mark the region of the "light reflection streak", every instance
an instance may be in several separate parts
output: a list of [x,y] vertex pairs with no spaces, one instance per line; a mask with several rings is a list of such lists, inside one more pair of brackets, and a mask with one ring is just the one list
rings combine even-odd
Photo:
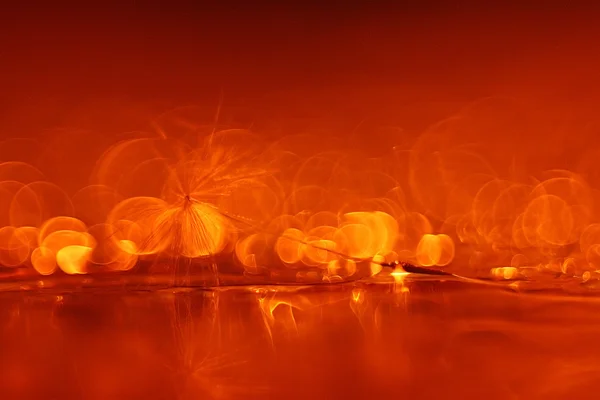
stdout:
[[[118,399],[133,395],[151,398],[193,398],[199,396],[216,399],[277,397],[302,398],[311,393],[318,398],[329,398],[334,393],[348,394],[368,388],[381,396],[423,391],[432,395],[452,391],[460,398],[469,398],[468,387],[480,394],[506,393],[505,381],[490,379],[499,374],[520,383],[516,393],[533,396],[545,389],[537,383],[559,359],[571,364],[598,351],[591,340],[598,332],[596,298],[543,294],[520,294],[502,284],[489,285],[448,276],[425,276],[388,267],[372,280],[319,286],[242,286],[208,290],[186,289],[139,290],[106,288],[89,289],[57,296],[48,288],[41,292],[27,292],[18,297],[0,292],[4,367],[14,372],[0,379],[0,387],[7,393],[61,392],[66,399],[75,398],[85,391]],[[585,368],[572,370],[573,382],[555,383],[554,393],[577,393],[594,372]],[[35,354],[47,361],[19,370],[19,357],[28,359]],[[494,363],[475,351],[488,352],[494,348]],[[425,386],[424,376],[436,378],[437,387]],[[479,366],[476,372],[464,358],[467,353]],[[39,374],[46,374],[42,385],[31,385]],[[68,372],[69,379],[56,379],[57,371]],[[468,378],[468,371],[482,378],[479,382]],[[582,337],[588,345],[578,345]]]

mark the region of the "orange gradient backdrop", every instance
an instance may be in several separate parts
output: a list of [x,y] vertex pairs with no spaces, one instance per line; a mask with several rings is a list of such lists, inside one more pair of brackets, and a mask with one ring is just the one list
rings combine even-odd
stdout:
[[597,123],[595,114],[598,56],[594,49],[597,28],[584,9],[545,9],[508,7],[503,11],[471,5],[446,6],[433,4],[392,9],[346,7],[343,12],[312,12],[285,7],[225,10],[178,6],[162,9],[129,4],[115,13],[106,8],[7,10],[6,28],[11,31],[0,72],[7,94],[2,100],[0,155],[0,261],[3,277],[63,274],[163,273],[184,262],[187,275],[205,267],[246,276],[332,282],[376,274],[396,260],[464,275],[505,279],[562,274],[589,280],[600,262],[600,216],[598,212]]

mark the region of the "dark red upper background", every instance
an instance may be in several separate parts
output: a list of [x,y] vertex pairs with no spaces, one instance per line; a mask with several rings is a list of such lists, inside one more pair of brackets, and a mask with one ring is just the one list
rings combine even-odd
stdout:
[[[215,108],[221,90],[230,104],[300,91],[313,94],[299,95],[319,101],[326,97],[333,103],[353,98],[355,110],[366,110],[397,102],[399,97],[414,99],[471,99],[492,94],[528,94],[586,103],[597,96],[600,37],[595,10],[569,2],[491,6],[453,2],[405,2],[400,5],[349,2],[309,3],[191,2],[187,3],[130,1],[123,4],[15,4],[6,6],[1,13],[0,62],[0,118],[5,123],[19,113],[12,111],[29,107],[67,109],[75,104],[95,103],[99,98],[117,98],[135,102],[168,101],[172,103],[205,102]],[[316,94],[327,91],[329,97]]]

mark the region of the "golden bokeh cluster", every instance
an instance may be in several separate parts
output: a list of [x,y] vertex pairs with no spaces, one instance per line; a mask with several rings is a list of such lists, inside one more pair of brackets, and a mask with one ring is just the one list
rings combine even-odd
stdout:
[[[70,130],[52,131],[41,139],[17,138],[0,142],[0,263],[6,276],[50,275],[55,273],[78,274],[136,271],[144,264],[143,273],[153,273],[153,266],[181,260],[200,261],[184,273],[211,265],[234,274],[273,277],[285,273],[297,280],[335,282],[378,273],[384,265],[400,261],[466,275],[510,279],[548,272],[589,278],[600,266],[600,220],[597,209],[599,197],[594,147],[565,141],[576,127],[550,123],[514,100],[493,98],[479,101],[412,137],[398,129],[374,127],[371,135],[331,134],[327,132],[281,133],[271,134],[251,129],[223,129],[194,122],[190,109],[176,109],[155,119],[149,132],[130,132],[107,139],[106,135]],[[579,153],[555,150],[560,143],[579,148]],[[595,131],[591,124],[580,128],[591,141]]]

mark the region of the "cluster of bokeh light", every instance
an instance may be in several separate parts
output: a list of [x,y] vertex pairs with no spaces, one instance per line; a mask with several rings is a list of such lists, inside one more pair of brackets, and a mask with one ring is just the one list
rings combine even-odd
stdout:
[[[67,273],[80,274],[131,271],[142,263],[167,265],[174,260],[199,260],[198,269],[210,263],[245,275],[269,275],[281,271],[328,282],[350,279],[366,265],[368,274],[377,274],[387,262],[402,261],[468,275],[512,279],[546,271],[589,278],[600,266],[600,220],[595,208],[599,192],[594,186],[593,150],[576,160],[576,168],[564,168],[574,163],[541,149],[543,159],[534,152],[540,141],[526,143],[532,125],[504,101],[495,99],[480,102],[435,125],[402,146],[390,147],[390,133],[379,145],[374,135],[370,149],[313,134],[278,135],[274,138],[242,129],[208,129],[188,122],[176,113],[157,121],[154,133],[133,132],[109,143],[89,133],[66,131],[55,133],[48,142],[24,138],[7,140],[0,144],[0,262],[7,275]],[[43,169],[63,169],[63,176],[78,176],[88,168],[87,180],[78,187],[73,179],[52,183]],[[186,134],[173,135],[163,122],[169,120]],[[43,161],[31,156],[34,147],[45,149]],[[92,157],[84,144],[89,143],[100,156]],[[554,146],[558,136],[548,133],[548,142]],[[374,157],[372,148],[380,150]]]

